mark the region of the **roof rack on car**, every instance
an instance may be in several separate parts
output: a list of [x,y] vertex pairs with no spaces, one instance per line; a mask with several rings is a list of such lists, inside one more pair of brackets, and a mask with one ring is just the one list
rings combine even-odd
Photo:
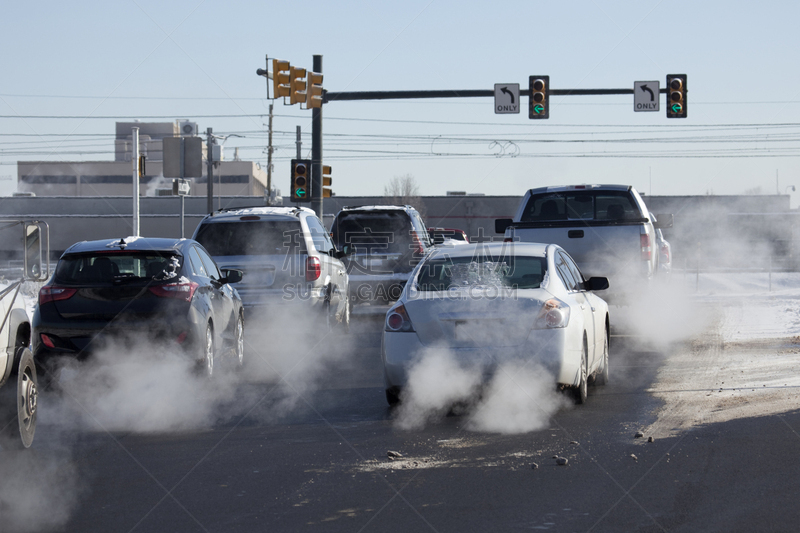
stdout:
[[210,216],[214,216],[216,214],[220,214],[224,212],[237,210],[244,209],[249,209],[265,207],[264,205],[253,205],[251,206],[237,206],[222,208],[216,210],[211,213]]

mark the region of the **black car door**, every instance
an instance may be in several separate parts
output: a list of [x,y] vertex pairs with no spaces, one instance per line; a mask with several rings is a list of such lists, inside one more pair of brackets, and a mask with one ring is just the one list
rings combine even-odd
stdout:
[[234,313],[234,299],[231,287],[227,284],[222,282],[222,276],[215,262],[205,250],[198,246],[193,247],[201,260],[209,277],[211,290],[209,292],[216,322],[215,329],[220,336],[231,328],[231,323]]

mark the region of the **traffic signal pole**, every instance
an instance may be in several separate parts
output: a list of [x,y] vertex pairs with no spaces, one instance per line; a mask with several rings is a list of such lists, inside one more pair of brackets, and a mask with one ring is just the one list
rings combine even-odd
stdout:
[[[323,218],[323,190],[322,167],[322,107],[312,108],[312,149],[311,182],[312,199],[311,206],[321,221]],[[313,72],[322,74],[322,55],[313,55]]]

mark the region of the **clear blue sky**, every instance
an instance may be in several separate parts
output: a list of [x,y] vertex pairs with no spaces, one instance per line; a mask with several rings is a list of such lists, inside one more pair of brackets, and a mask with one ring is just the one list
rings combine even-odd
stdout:
[[[794,184],[800,200],[800,31],[800,2],[649,1],[499,2],[410,0],[405,2],[161,2],[142,0],[126,2],[18,2],[5,6],[0,32],[2,74],[0,115],[81,116],[74,119],[0,118],[0,194],[10,194],[16,183],[16,160],[113,160],[114,117],[164,117],[142,121],[192,119],[222,135],[237,133],[225,143],[227,159],[238,145],[242,158],[266,163],[266,98],[266,82],[254,73],[270,55],[310,69],[314,53],[323,55],[324,87],[331,91],[422,89],[492,89],[495,83],[520,83],[524,89],[531,74],[548,74],[553,88],[632,88],[635,81],[659,80],[663,88],[667,73],[688,74],[688,119],[666,119],[664,95],[659,113],[634,113],[632,96],[552,97],[549,120],[528,120],[526,98],[520,115],[495,115],[492,98],[332,103],[324,107],[324,162],[333,166],[334,190],[339,195],[382,194],[385,182],[395,175],[413,175],[425,196],[457,190],[488,194],[520,194],[529,187],[573,183],[628,183],[651,194],[739,194],[756,190],[770,194]],[[304,152],[310,152],[311,112],[275,102],[275,181],[286,192],[297,124],[304,128]],[[252,115],[238,118],[209,118],[204,115]]]

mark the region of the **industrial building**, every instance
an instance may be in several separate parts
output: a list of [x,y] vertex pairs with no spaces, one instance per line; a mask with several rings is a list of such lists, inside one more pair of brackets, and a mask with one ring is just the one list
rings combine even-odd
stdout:
[[[115,161],[20,161],[17,165],[17,192],[24,195],[72,197],[101,196],[130,196],[132,192],[132,128],[139,128],[140,155],[144,156],[144,174],[140,181],[140,196],[158,196],[172,190],[172,178],[163,176],[163,140],[167,137],[198,137],[198,124],[190,121],[176,121],[163,123],[117,122],[114,143]],[[224,160],[221,145],[215,145],[213,178],[214,194],[222,196],[251,196],[264,197],[267,183],[267,172],[257,162],[241,161],[235,155],[233,160]],[[206,165],[202,164],[202,176],[189,176],[190,196],[206,196],[208,183]],[[202,157],[206,158],[206,150],[203,146]]]

